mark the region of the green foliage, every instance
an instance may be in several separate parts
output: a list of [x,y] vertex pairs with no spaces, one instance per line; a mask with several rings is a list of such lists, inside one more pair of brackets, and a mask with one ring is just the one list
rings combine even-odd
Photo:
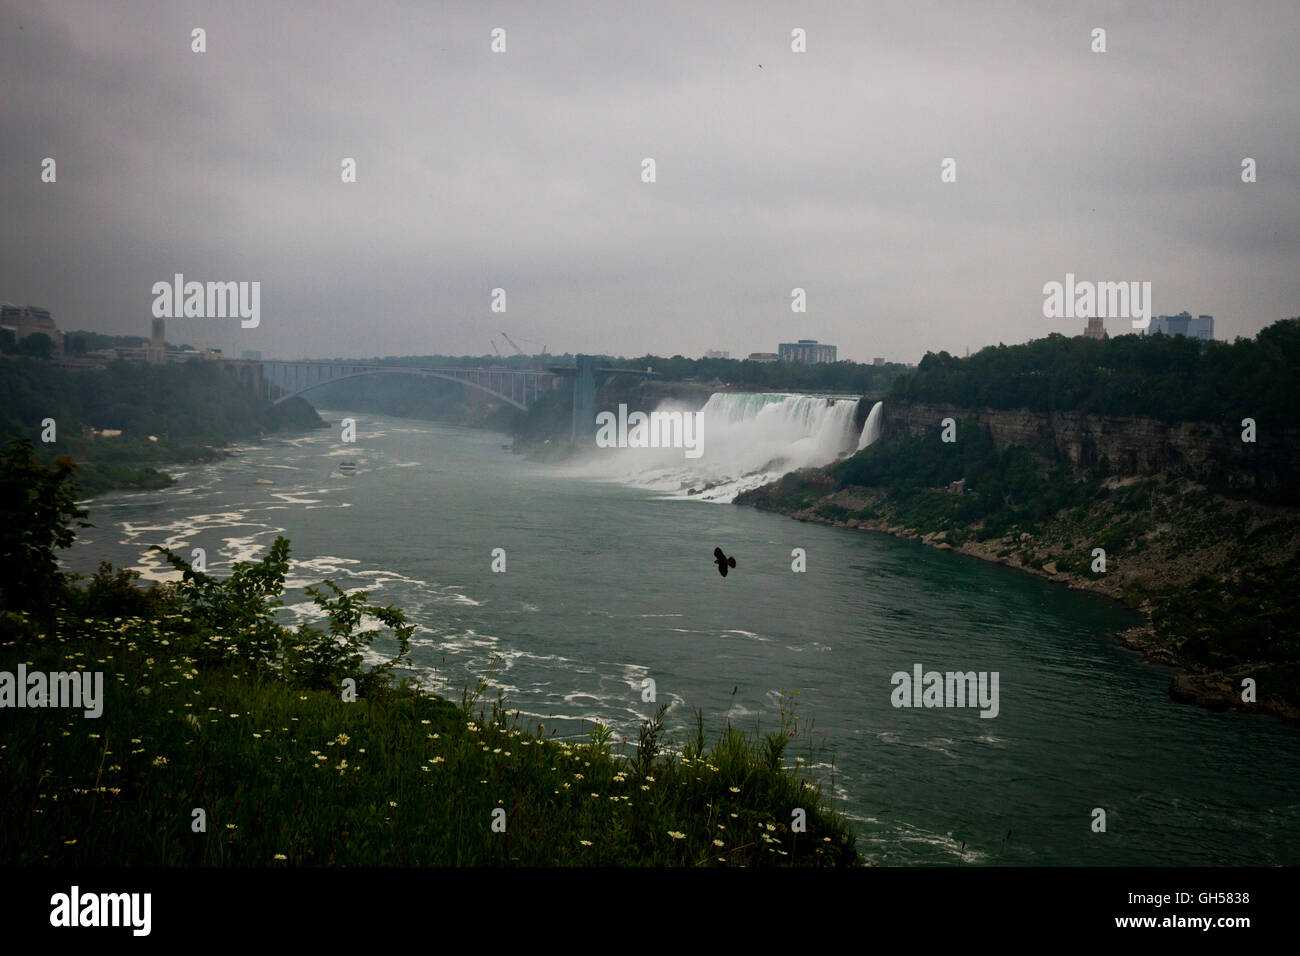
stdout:
[[1235,343],[1205,342],[1186,337],[1121,335],[1104,341],[1056,333],[1021,345],[988,347],[964,359],[943,352],[926,354],[914,374],[895,380],[887,400],[927,403],[949,403],[960,407],[1080,412],[1112,416],[1148,416],[1167,421],[1205,421],[1238,425],[1243,417],[1254,417],[1261,427],[1280,427],[1300,420],[1300,317],[1268,325],[1254,340],[1238,339]]
[[157,584],[151,583],[148,589],[141,589],[137,584],[141,577],[140,572],[130,569],[115,569],[111,563],[105,561],[100,563],[96,572],[89,580],[84,588],[71,590],[75,613],[81,616],[109,619],[133,617],[157,617],[167,606],[167,597]]
[[[355,679],[360,694],[377,691],[388,682],[394,669],[407,660],[414,625],[408,624],[402,611],[394,607],[369,605],[367,592],[346,593],[330,580],[306,590],[329,622],[325,631],[305,624],[294,630],[283,626],[276,620],[289,564],[289,541],[279,535],[266,556],[258,561],[238,562],[225,580],[193,569],[185,559],[166,547],[154,546],[183,577],[174,587],[174,608],[183,626],[177,628],[196,657],[207,660],[234,657],[275,670],[299,685],[314,689],[337,688],[344,677]],[[368,616],[392,629],[398,652],[390,659],[367,670],[363,668],[363,650],[371,645],[379,631],[357,630]]]
[[[57,441],[37,446],[38,457],[48,462],[59,456],[71,456],[83,466],[77,481],[86,491],[125,486],[160,487],[171,481],[148,464],[216,457],[210,447],[281,429],[324,426],[314,410],[299,398],[278,406],[254,395],[212,361],[194,360],[183,364],[149,365],[118,362],[101,371],[63,369],[27,358],[0,362],[0,438],[25,437],[38,442],[43,420],[51,417],[57,422]],[[86,429],[121,429],[118,437],[90,436]]]
[[[791,767],[784,756],[796,741],[794,710],[783,708],[781,727],[764,735],[724,726],[710,746],[699,710],[693,739],[680,751],[663,746],[663,705],[643,729],[637,754],[617,753],[611,730],[597,725],[588,742],[571,744],[523,729],[499,698],[489,708],[478,704],[485,680],[460,708],[401,682],[356,703],[341,702],[337,682],[319,679],[329,662],[346,671],[356,665],[356,627],[369,614],[400,631],[407,626],[394,609],[376,609],[330,585],[314,590],[328,628],[281,632],[304,642],[306,667],[275,667],[243,637],[204,630],[215,625],[256,628],[267,619],[254,605],[274,606],[289,551],[279,540],[265,560],[241,565],[225,583],[201,574],[158,589],[155,617],[66,617],[40,628],[26,615],[0,611],[0,650],[48,671],[72,670],[87,658],[110,662],[103,713],[90,734],[80,713],[24,709],[7,716],[5,757],[0,762],[0,857],[15,865],[93,866],[532,865],[787,865],[842,866],[859,864],[853,831],[796,762]],[[104,608],[118,610],[131,577],[104,571],[99,586]],[[207,833],[195,834],[190,806],[206,810]],[[806,833],[791,829],[791,807],[807,810]],[[506,832],[494,832],[487,824],[499,810],[507,817]],[[229,644],[228,653],[203,653],[204,646]],[[805,732],[811,763],[820,755]]]
[[843,361],[833,363],[761,362],[733,359],[690,359],[679,355],[668,357],[646,355],[629,359],[602,359],[599,364],[603,367],[638,369],[652,368],[666,380],[673,381],[721,382],[756,390],[783,389],[818,391],[839,391],[856,394],[882,392],[908,370],[903,363],[889,363],[879,366]]
[[[827,469],[836,487],[860,486],[886,489],[887,501],[901,520],[923,531],[982,524],[979,537],[1001,536],[1019,525],[1032,525],[1063,508],[1088,499],[1101,479],[1098,472],[1082,483],[1071,480],[1069,462],[1062,459],[1046,467],[1026,449],[1015,446],[999,451],[991,440],[974,423],[958,419],[956,442],[942,442],[938,427],[924,435],[914,435],[887,443],[878,443]],[[949,493],[950,484],[965,478],[965,494]]]
[[41,332],[35,332],[26,336],[16,344],[15,352],[19,355],[45,360],[49,360],[55,353],[55,343],[49,336]]
[[1246,660],[1284,663],[1300,661],[1300,632],[1294,625],[1300,614],[1300,555],[1294,555],[1281,566],[1242,567],[1236,580],[1224,581],[1205,574],[1157,602],[1151,618],[1158,635],[1181,643],[1183,653],[1193,662],[1206,668],[1226,668]]
[[815,507],[815,512],[822,517],[834,520],[841,521],[852,515],[848,508],[833,502],[824,502]]
[[0,459],[0,604],[9,609],[23,609],[46,616],[63,603],[66,592],[65,576],[58,570],[56,550],[70,547],[77,529],[91,526],[84,520],[89,514],[76,506],[75,464],[66,458],[55,461],[51,468],[35,459],[32,443],[26,439],[16,439],[9,442]]

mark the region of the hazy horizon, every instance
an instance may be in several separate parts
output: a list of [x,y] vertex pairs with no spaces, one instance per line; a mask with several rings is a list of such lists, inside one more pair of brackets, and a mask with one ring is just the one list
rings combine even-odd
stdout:
[[[927,350],[952,352],[1082,330],[1084,320],[1043,318],[1043,284],[1065,279],[1151,282],[1154,314],[1213,314],[1216,338],[1230,341],[1300,312],[1300,111],[1296,5],[1260,2],[1245,9],[1099,3],[1080,8],[1000,3],[981,10],[935,4],[638,4],[588,11],[583,4],[484,4],[443,11],[405,2],[272,7],[256,4],[33,2],[0,2],[0,122],[7,146],[0,156],[0,300],[49,308],[60,329],[147,335],[155,281],[260,281],[260,324],[244,330],[237,319],[168,319],[168,340],[281,357],[490,354],[489,338],[505,330],[527,351],[700,356],[714,348],[739,358],[805,337],[837,345],[841,359],[917,362]],[[491,312],[492,289],[506,289],[508,311]],[[793,288],[806,289],[807,313],[791,312]],[[356,159],[356,183],[341,182],[343,159]],[[656,160],[656,182],[642,183],[642,158]],[[1094,27],[1106,29],[1106,53],[1092,53]],[[1243,158],[1256,161],[1258,182],[1242,182]],[[193,28],[205,29],[206,53],[191,52]],[[941,182],[941,162],[956,159],[956,182]],[[1111,335],[1133,331],[1127,318],[1105,322]],[[791,51],[793,30],[806,30],[806,53]],[[42,182],[44,158],[57,161],[57,181]],[[505,29],[506,52],[492,53],[493,29]]]

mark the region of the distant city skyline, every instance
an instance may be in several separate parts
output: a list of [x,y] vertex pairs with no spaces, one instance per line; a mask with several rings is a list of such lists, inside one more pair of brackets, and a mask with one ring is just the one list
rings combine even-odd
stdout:
[[[644,355],[762,354],[804,337],[835,343],[842,359],[917,362],[923,354],[1082,333],[1082,320],[1043,318],[1043,284],[1070,274],[1093,282],[1149,282],[1155,314],[1188,307],[1214,317],[1214,338],[1231,341],[1300,311],[1300,70],[1293,49],[1300,13],[1294,2],[1197,9],[1178,3],[1013,6],[989,11],[953,3],[618,5],[489,3],[451,10],[415,3],[315,4],[288,12],[252,2],[92,3],[53,0],[0,10],[0,121],[7,146],[0,156],[0,299],[48,308],[61,329],[148,336],[154,286],[180,274],[201,283],[260,283],[260,322],[244,328],[238,318],[168,318],[169,336],[202,347],[279,356],[488,355],[500,330],[536,351]],[[1132,334],[1128,321],[1109,319],[1109,335]],[[495,28],[505,30],[504,52],[491,50]]]

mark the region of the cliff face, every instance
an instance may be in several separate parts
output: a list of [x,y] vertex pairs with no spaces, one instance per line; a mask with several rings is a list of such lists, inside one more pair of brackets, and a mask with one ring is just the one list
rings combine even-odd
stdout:
[[1167,423],[1146,417],[1110,418],[1073,412],[1037,412],[1025,410],[969,409],[943,404],[885,402],[882,411],[882,437],[887,440],[909,435],[937,434],[945,417],[975,422],[1000,450],[1017,444],[1045,457],[1066,456],[1080,473],[1108,458],[1112,472],[1122,475],[1148,475],[1164,472],[1185,476],[1214,487],[1245,490],[1270,498],[1295,496],[1300,476],[1300,427],[1256,427],[1256,442],[1242,442],[1242,427],[1202,422]]

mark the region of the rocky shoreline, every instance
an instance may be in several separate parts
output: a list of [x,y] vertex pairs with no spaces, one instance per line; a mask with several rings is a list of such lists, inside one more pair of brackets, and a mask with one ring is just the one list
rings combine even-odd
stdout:
[[[819,511],[829,505],[848,513],[886,509],[883,493],[870,489],[848,488],[828,493],[807,508],[785,507],[770,485],[738,496],[735,502],[786,515],[794,519],[841,528],[881,533],[1010,567],[1074,588],[1104,595],[1141,614],[1141,623],[1111,635],[1118,642],[1141,653],[1149,661],[1182,669],[1184,673],[1173,676],[1168,690],[1172,699],[1218,711],[1231,710],[1268,715],[1288,721],[1300,721],[1300,709],[1283,697],[1262,693],[1256,702],[1243,702],[1241,679],[1252,676],[1262,685],[1261,673],[1292,670],[1288,665],[1247,665],[1220,672],[1200,672],[1158,634],[1152,620],[1153,604],[1150,600],[1133,601],[1130,586],[1135,579],[1170,581],[1170,571],[1158,549],[1148,552],[1150,560],[1135,562],[1130,557],[1123,565],[1125,573],[1091,576],[1060,569],[1051,560],[1036,566],[1025,561],[1024,554],[1035,547],[1036,536],[1024,533],[980,541],[969,538],[951,544],[947,531],[925,532],[885,518],[833,517]],[[804,477],[817,483],[820,470],[809,470]]]

